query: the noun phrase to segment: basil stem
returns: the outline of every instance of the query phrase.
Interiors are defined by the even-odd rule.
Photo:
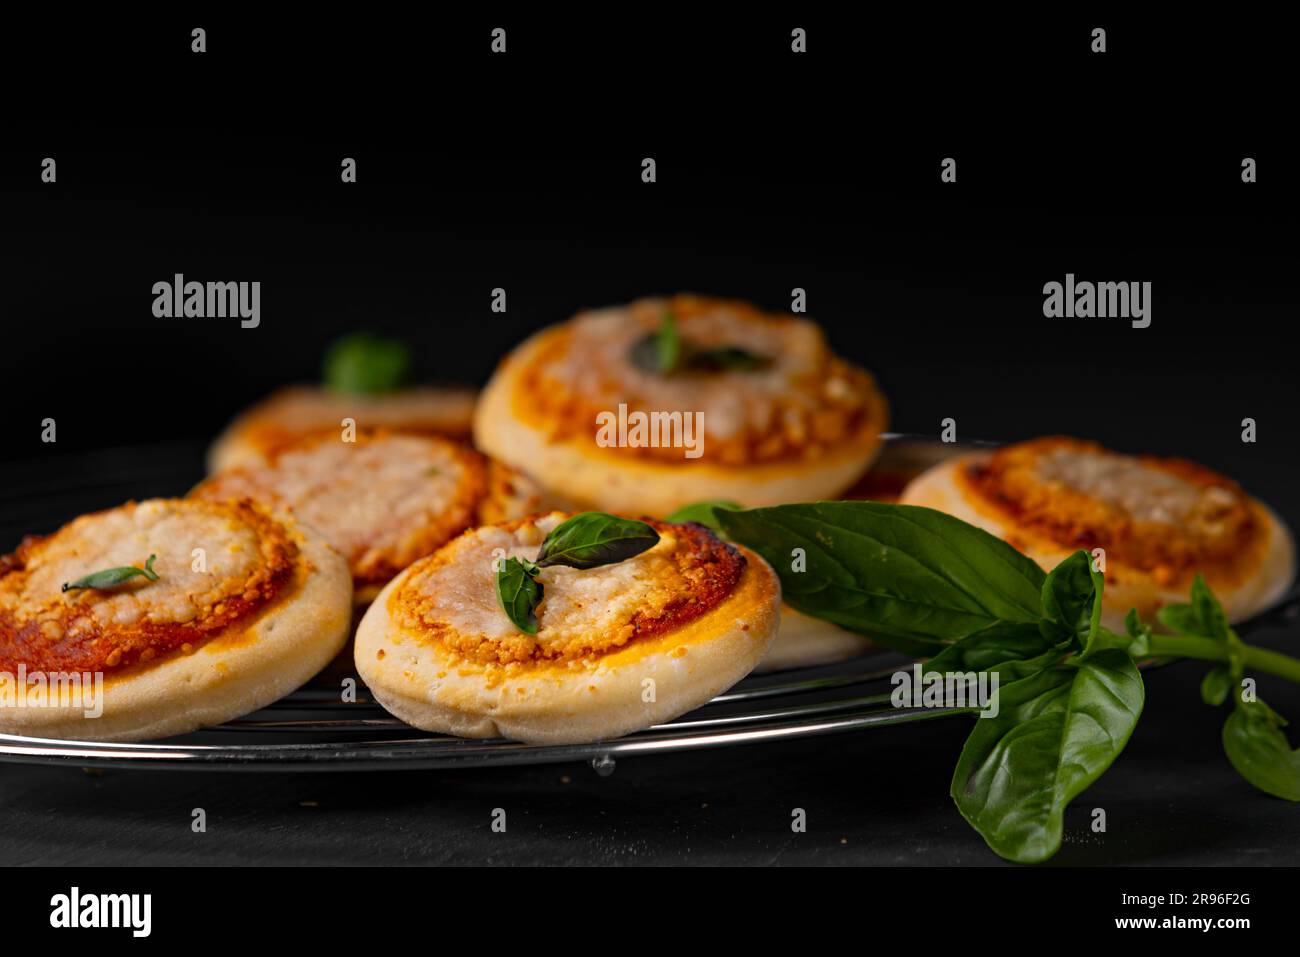
[[[81,589],[110,589],[142,575],[150,582],[158,580],[160,576],[153,570],[153,564],[157,557],[151,553],[143,568],[132,566],[116,567],[89,574],[72,582],[64,583],[61,590],[65,592]]]

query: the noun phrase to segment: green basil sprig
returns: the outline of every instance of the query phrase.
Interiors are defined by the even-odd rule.
[[[116,567],[89,574],[72,582],[64,583],[61,590],[65,592],[81,589],[94,589],[99,590],[113,588],[142,575],[149,581],[157,581],[160,576],[153,570],[153,564],[156,559],[156,555],[151,554],[142,568],[131,566]]]
[[[336,391],[350,394],[375,395],[396,391],[407,385],[411,379],[412,361],[410,350],[404,342],[367,332],[358,332],[339,339],[327,350],[323,364],[323,378],[326,385]]]
[[[1290,658],[1246,645],[1228,624],[1225,611],[1199,574],[1192,585],[1190,603],[1166,605],[1157,614],[1162,624],[1182,638],[1157,641],[1159,647],[1182,640],[1210,643],[1210,649],[1220,651],[1223,660],[1208,671],[1200,687],[1202,699],[1213,707],[1224,704],[1231,694],[1233,705],[1222,730],[1222,745],[1231,764],[1245,780],[1261,791],[1293,801],[1300,801],[1300,751],[1292,749],[1283,729],[1289,722],[1244,687],[1247,664],[1299,680],[1294,674],[1285,674]]]
[[[1131,610],[1120,634],[1100,624],[1104,581],[1087,552],[1074,553],[1047,574],[1005,542],[955,518],[924,508],[866,502],[821,502],[739,511],[699,504],[695,513],[713,519],[728,537],[757,551],[778,571],[786,601],[800,611],[867,635],[883,645],[930,659],[923,667],[929,671],[998,674],[998,716],[978,719],[958,761],[951,783],[953,802],[997,854],[1022,863],[1046,860],[1060,848],[1064,808],[1107,769],[1128,742],[1145,704],[1136,658],[1193,658],[1213,663],[1200,691],[1206,702],[1222,705],[1232,693],[1233,707],[1222,732],[1223,746],[1232,766],[1258,790],[1300,802],[1300,750],[1293,750],[1284,733],[1285,719],[1245,690],[1244,675],[1249,667],[1300,683],[1300,660],[1241,642],[1202,576],[1196,576],[1188,603],[1164,606],[1157,617],[1172,634],[1159,634]]]
[[[631,363],[641,370],[665,376],[684,371],[723,371],[727,370],[750,371],[765,368],[771,364],[771,359],[737,346],[703,348],[694,346],[682,339],[678,332],[675,318],[670,311],[666,311],[657,330],[634,343],[630,355]]]
[[[538,628],[536,609],[544,596],[544,588],[537,577],[541,568],[559,565],[584,570],[625,561],[651,548],[661,540],[658,532],[646,522],[623,519],[601,512],[585,512],[574,516],[556,526],[543,540],[535,561],[511,558],[498,562],[496,584],[499,602],[510,619],[523,633],[535,635]]]

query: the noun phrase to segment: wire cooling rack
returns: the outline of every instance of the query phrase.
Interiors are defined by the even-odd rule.
[[[675,720],[613,741],[561,746],[527,745],[505,740],[469,740],[417,731],[392,717],[368,697],[362,684],[353,703],[340,700],[341,673],[311,684],[260,711],[216,728],[159,743],[133,744],[95,743],[0,734],[0,761],[107,768],[266,771],[359,771],[517,765],[587,761],[600,774],[612,773],[618,758],[805,738],[951,716],[964,708],[895,708],[890,701],[890,677],[911,660],[889,651],[871,651],[842,662],[749,677],[701,708]],[[201,450],[197,445],[116,450],[95,455],[92,461],[62,461],[57,467],[19,466],[0,501],[0,550],[8,550],[24,532],[53,529],[82,511],[112,506],[127,498],[181,494],[201,477]],[[885,482],[901,480],[976,443],[952,445],[912,436],[890,435],[875,474]],[[1300,595],[1294,590],[1281,604],[1237,628],[1243,634],[1300,618]]]
[[[669,723],[608,742],[560,746],[526,745],[504,740],[470,740],[420,732],[391,717],[361,694],[355,703],[341,703],[338,690],[303,689],[257,713],[206,732],[155,744],[106,744],[0,735],[0,760],[95,767],[299,771],[423,769],[586,761],[600,774],[612,771],[616,758],[798,738],[938,717],[955,709],[897,709],[890,706],[888,691],[877,691],[906,658],[876,655],[838,666],[802,670],[747,680],[698,710]]]

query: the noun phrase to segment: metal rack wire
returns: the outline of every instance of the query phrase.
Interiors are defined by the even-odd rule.
[[[540,746],[501,740],[469,740],[420,732],[387,715],[380,707],[360,695],[355,703],[343,703],[337,691],[304,689],[259,712],[207,732],[157,744],[110,744],[0,735],[0,761],[94,767],[298,771],[423,769],[587,761],[599,772],[608,772],[618,757],[793,739],[926,719],[954,713],[957,709],[897,709],[890,705],[887,678],[907,660],[887,653],[867,656],[851,662],[746,680],[700,709],[678,719],[617,740],[578,745]]]

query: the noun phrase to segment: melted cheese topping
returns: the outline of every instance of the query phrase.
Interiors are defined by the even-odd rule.
[[[402,587],[390,597],[390,609],[404,629],[440,642],[454,656],[481,663],[511,664],[542,661],[587,662],[640,637],[661,634],[703,615],[732,592],[743,570],[745,558],[700,526],[652,522],[662,538],[652,549],[625,561],[584,571],[561,566],[542,568],[538,578],[545,591],[536,611],[539,626],[536,637],[520,632],[501,609],[496,590],[494,561],[515,557],[534,559],[546,534],[569,515],[554,513],[541,518],[482,528],[467,533],[417,567]]]
[[[1234,503],[1234,495],[1223,487],[1212,485],[1203,487],[1181,476],[1164,471],[1131,457],[1107,453],[1058,448],[1045,453],[1037,465],[1038,477],[1045,482],[1058,482],[1075,491],[1105,502],[1139,522],[1158,522],[1172,525],[1199,520],[1215,525]]]
[[[1123,456],[1095,444],[1067,438],[1047,438],[1001,448],[986,461],[971,463],[960,474],[968,490],[1012,517],[1017,527],[1028,534],[1039,534],[1068,548],[1106,548],[1108,558],[1156,573],[1158,578],[1171,581],[1189,569],[1229,563],[1257,544],[1263,529],[1255,505],[1233,481],[1186,460]]]
[[[430,553],[473,523],[477,506],[486,491],[485,467],[477,453],[448,440],[422,436],[359,433],[355,442],[343,442],[338,431],[311,438],[277,455],[269,466],[231,470],[205,482],[192,494],[211,500],[249,499],[291,509],[298,517],[321,532],[329,543],[347,558],[357,582],[385,582],[411,562]]]
[[[249,506],[178,500],[153,500],[81,517],[47,538],[28,538],[17,552],[0,560],[0,668],[11,671],[21,661],[30,669],[108,670],[150,660],[169,651],[194,646],[268,604],[292,574],[298,550],[281,525]],[[124,566],[142,567],[152,553],[158,581],[137,577],[113,589],[61,591],[63,585],[91,573]]]
[[[580,436],[595,441],[597,415],[626,403],[629,412],[703,412],[706,458],[728,465],[820,456],[833,446],[875,435],[885,428],[885,405],[869,374],[833,356],[816,324],[791,316],[766,315],[743,303],[679,295],[669,300],[642,300],[625,307],[582,313],[571,321],[524,373],[522,405],[536,421],[548,424],[557,440]],[[687,370],[665,375],[639,369],[629,358],[636,343],[657,330],[666,311],[673,314],[681,340],[699,349],[738,347],[771,361],[759,369],[720,371]],[[681,448],[645,447],[615,451],[682,462]]]

